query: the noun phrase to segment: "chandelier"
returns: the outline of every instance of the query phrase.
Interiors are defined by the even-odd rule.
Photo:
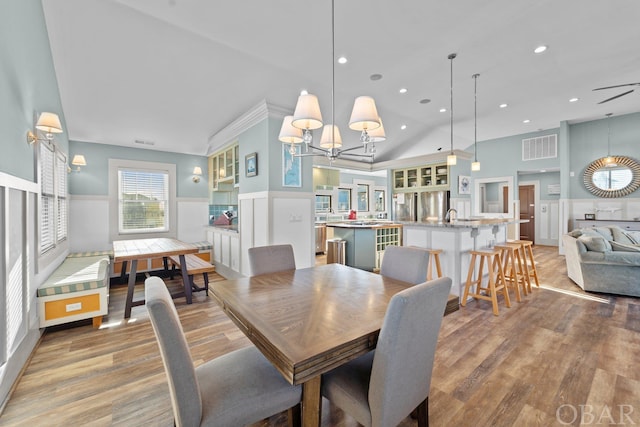
[[[289,153],[293,156],[326,156],[331,162],[340,157],[347,156],[354,156],[368,158],[372,163],[375,153],[375,143],[386,139],[382,122],[378,114],[374,99],[368,96],[356,97],[349,122],[350,129],[361,132],[360,140],[364,147],[364,153],[351,153],[361,147],[359,146],[343,149],[340,132],[335,122],[335,23],[334,0],[331,3],[332,54],[331,123],[323,126],[323,122],[317,96],[304,92],[299,97],[293,115],[284,118],[279,136],[281,142],[290,144]],[[313,137],[311,131],[323,127],[319,146],[312,145]],[[305,153],[296,154],[296,143],[305,143]]]

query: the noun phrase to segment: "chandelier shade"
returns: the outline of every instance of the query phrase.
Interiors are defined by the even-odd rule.
[[[375,129],[369,130],[368,133],[369,138],[369,142],[381,142],[386,140],[386,136],[382,121],[380,118],[380,126]]]
[[[358,96],[355,100],[349,123],[349,128],[358,131],[367,131],[379,128],[380,126],[380,118],[378,114],[374,99],[369,96]]]
[[[297,128],[292,125],[293,116],[289,115],[284,118],[279,135],[279,140],[284,143],[301,143],[303,140],[303,133],[301,129]]]
[[[342,146],[342,141],[339,129],[337,126],[329,124],[324,126],[320,142],[320,147],[328,149],[333,148],[338,148]]]
[[[299,96],[296,106],[291,124],[298,129],[309,130],[317,129],[323,126],[322,117],[317,96],[310,94],[303,94]]]

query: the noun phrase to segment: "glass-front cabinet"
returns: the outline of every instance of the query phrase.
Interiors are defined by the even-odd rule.
[[[410,168],[393,170],[393,186],[394,190],[429,190],[442,190],[449,189],[449,170],[446,163],[434,164]]]
[[[216,191],[220,189],[220,184],[224,183],[238,186],[239,182],[239,146],[236,144],[228,148],[212,155],[209,158],[210,183],[211,191]]]

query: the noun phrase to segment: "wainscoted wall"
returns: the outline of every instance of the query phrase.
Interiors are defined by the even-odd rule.
[[[70,221],[69,226],[70,252],[77,252],[103,250],[112,249],[112,242],[109,237],[109,196],[91,196],[73,195],[70,199]],[[188,242],[196,242],[206,240],[206,227],[208,220],[208,213],[209,207],[207,199],[193,198],[177,198],[177,239]],[[156,235],[148,237],[160,237]]]
[[[62,261],[65,255],[59,256],[47,265],[40,264],[38,272],[36,268],[37,241],[36,224],[37,200],[40,187],[35,183],[0,172],[0,233],[3,243],[0,247],[0,293],[5,297],[0,299],[0,315],[2,319],[0,330],[0,403],[4,402],[13,384],[36,344],[40,336],[39,324],[37,316],[36,289]]]
[[[606,199],[602,198],[594,199],[571,199],[569,202],[569,217],[568,230],[574,229],[574,219],[584,219],[584,214],[595,214],[596,219],[603,220],[632,220],[633,218],[640,217],[640,197],[624,197],[626,198]],[[635,195],[640,191],[636,191]]]
[[[276,192],[240,193],[239,200],[241,271],[243,275],[249,276],[248,248],[259,246],[289,243],[293,245],[297,268],[304,268],[313,266],[315,262],[314,208],[315,198],[313,193]]]

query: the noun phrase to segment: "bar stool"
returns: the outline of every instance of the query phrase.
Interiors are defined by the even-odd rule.
[[[461,305],[465,306],[469,295],[477,299],[492,301],[493,315],[498,316],[499,312],[497,300],[497,292],[501,290],[505,300],[505,304],[508,309],[511,305],[502,266],[500,251],[487,249],[488,250],[474,250],[470,251],[471,257],[467,279]],[[476,280],[472,280],[477,256],[480,257],[479,266]],[[488,278],[488,282],[483,288],[482,283],[485,263],[487,267]],[[475,292],[470,292],[470,287],[476,285]],[[486,294],[481,294],[482,290]]]
[[[516,296],[516,301],[521,303],[520,285],[522,288],[522,293],[527,296],[527,281],[521,256],[520,255],[520,245],[513,243],[505,243],[494,246],[494,248],[500,252],[503,264],[502,265],[503,271],[507,285],[514,289]]]
[[[533,242],[528,240],[514,240],[508,242],[519,244],[523,255],[523,259],[525,263],[525,267],[529,276],[528,289],[530,293],[532,289],[531,284],[531,277],[534,280],[536,287],[540,287],[536,266],[532,249]]]
[[[429,260],[426,280],[429,281],[433,279],[433,266],[435,265],[436,272],[437,274],[437,278],[443,278],[440,261],[439,254],[444,251],[441,249],[426,249],[429,253]]]

